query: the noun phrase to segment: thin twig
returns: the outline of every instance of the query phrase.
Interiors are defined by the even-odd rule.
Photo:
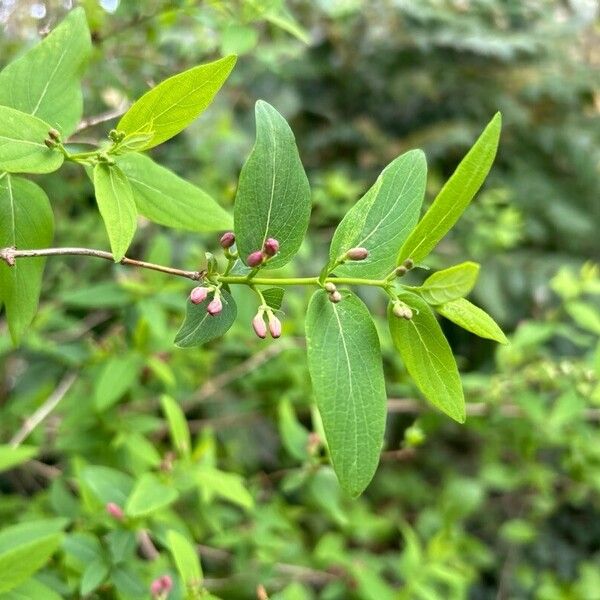
[[[108,261],[115,262],[113,254],[109,252],[105,251],[87,248],[81,248],[68,247],[64,248],[51,248],[18,250],[14,248],[5,248],[0,250],[0,260],[2,260],[9,266],[14,266],[17,259],[28,258],[54,256],[86,256],[103,259]],[[118,262],[123,265],[153,270],[168,274],[190,279],[194,281],[199,281],[203,279],[205,273],[201,271],[189,271],[147,262],[125,257]]]
[[[160,554],[153,542],[150,535],[148,531],[143,529],[138,532],[137,537],[141,554],[148,560],[152,561],[157,559],[160,555]]]
[[[104,112],[100,114],[82,119],[78,125],[76,131],[78,133],[84,130],[118,117],[125,113],[129,105],[127,102],[121,102],[118,107]]]
[[[18,447],[33,431],[37,426],[41,424],[56,407],[64,397],[76,380],[76,375],[72,373],[65,376],[54,391],[48,398],[31,416],[26,419],[21,428],[12,438],[9,443],[14,448]]]

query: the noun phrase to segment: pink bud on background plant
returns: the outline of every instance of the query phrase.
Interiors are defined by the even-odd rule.
[[[226,249],[231,247],[234,245],[235,241],[235,234],[232,232],[225,232],[221,237],[219,242],[222,247]]]
[[[206,298],[208,294],[208,288],[199,286],[193,289],[190,294],[190,301],[195,304],[199,304],[203,302]]]
[[[166,599],[173,586],[172,578],[168,575],[163,575],[152,581],[150,588],[151,593],[154,598]]]
[[[269,326],[269,330],[271,334],[272,338],[276,339],[280,337],[282,332],[282,326],[281,322],[273,313],[269,312],[268,314]]]
[[[277,239],[272,238],[268,238],[265,242],[263,248],[265,254],[269,257],[275,256],[279,251],[279,243]]]
[[[349,249],[346,253],[346,258],[350,260],[357,261],[364,260],[368,257],[369,253],[367,249],[362,247],[357,247]]]
[[[207,311],[211,316],[215,316],[221,313],[223,307],[220,297],[215,295],[214,299],[209,303],[207,307]]]
[[[172,578],[168,575],[163,575],[160,579],[161,582],[163,587],[163,591],[168,593],[172,588],[173,586]]]
[[[264,260],[264,256],[262,251],[256,251],[247,256],[246,262],[248,266],[253,268],[259,266]]]
[[[267,327],[263,317],[264,313],[264,310],[259,310],[255,316],[252,321],[252,325],[255,332],[258,337],[262,339],[266,338],[267,334]]]
[[[121,507],[117,504],[113,502],[106,503],[106,510],[109,515],[118,520],[122,520],[124,517],[124,513]]]

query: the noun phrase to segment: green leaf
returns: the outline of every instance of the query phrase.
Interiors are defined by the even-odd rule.
[[[5,471],[25,462],[26,462],[35,456],[38,452],[38,448],[30,446],[25,446],[13,447],[9,445],[0,445],[0,472]]]
[[[80,584],[80,591],[82,596],[86,596],[99,587],[104,582],[108,575],[110,570],[109,567],[104,560],[98,559],[87,566],[82,576]]]
[[[279,310],[282,304],[285,291],[284,288],[276,287],[261,290],[261,292],[267,305],[274,310]]]
[[[29,600],[33,599],[54,600],[63,600],[62,597],[53,590],[35,579],[29,579],[22,584],[1,595],[0,598],[3,600]]]
[[[49,201],[44,191],[33,182],[6,174],[0,176],[0,248],[13,247],[20,249],[34,249],[50,246],[53,238],[54,220]],[[27,330],[37,311],[45,262],[45,258],[27,258],[17,260],[15,266],[9,267],[0,260],[0,301],[4,302],[8,324],[13,341],[18,344],[23,334]]]
[[[41,538],[60,533],[64,530],[69,523],[69,520],[64,518],[52,518],[50,519],[40,519],[18,523],[5,528],[0,531],[0,554],[8,551],[14,547],[24,545]]]
[[[163,412],[167,419],[171,438],[178,451],[181,455],[189,457],[191,450],[191,444],[190,433],[186,418],[179,404],[174,399],[164,394],[161,398],[161,404]]]
[[[136,354],[132,353],[127,354],[110,358],[103,366],[99,374],[95,380],[95,386],[93,399],[96,410],[103,412],[115,404],[132,386],[135,382],[142,366],[140,357]]]
[[[15,109],[0,105],[0,172],[41,174],[56,171],[62,164],[65,158],[60,150],[48,148],[43,141],[47,138],[51,126],[40,119]]]
[[[236,57],[232,55],[210,63],[192,68],[163,81],[136,101],[120,120],[117,129],[127,134],[151,133],[152,137],[136,149],[143,150],[156,146],[171,138],[183,130],[207,108],[231,72],[236,62]]]
[[[580,301],[570,301],[565,304],[565,309],[578,326],[596,335],[600,335],[600,315],[596,307],[593,306]]]
[[[0,593],[9,591],[24,582],[45,565],[60,545],[62,538],[62,534],[50,534],[22,544],[14,546],[0,554],[0,572],[2,576],[0,580]]]
[[[81,75],[91,53],[91,42],[84,9],[76,8],[45,38],[22,56],[7,66],[0,74],[0,105],[9,106],[42,119],[66,136],[73,133],[82,116],[83,104],[80,82]]]
[[[453,226],[466,208],[482,185],[493,163],[498,146],[501,128],[501,114],[497,112],[473,146],[463,159],[453,174],[443,187],[429,209],[404,243],[399,253],[397,264],[401,264],[405,259],[410,258],[416,263],[422,261]]]
[[[285,398],[278,403],[278,423],[280,436],[284,447],[291,456],[298,460],[302,461],[308,459],[308,445],[309,433],[298,420],[293,407],[289,399]]]
[[[113,502],[123,507],[134,485],[133,479],[129,476],[117,470],[107,467],[90,465],[81,470],[80,480],[90,489],[103,505]]]
[[[186,308],[186,317],[175,338],[175,344],[182,348],[201,345],[221,336],[227,332],[235,320],[237,313],[236,304],[230,293],[222,289],[221,296],[223,307],[221,314],[211,316],[206,309],[212,298],[212,293],[200,304],[193,304],[189,299]]]
[[[342,292],[342,300],[337,304],[331,303],[326,292],[320,289],[311,298],[306,319],[306,332],[309,369],[314,393],[322,420],[334,468],[343,489],[353,496],[359,495],[367,486],[376,471],[383,442],[386,414],[386,395],[378,336],[374,324],[367,308],[357,296],[347,291]]]
[[[100,163],[95,166],[93,177],[97,203],[106,228],[115,262],[119,262],[124,256],[134,236],[137,225],[137,211],[131,186],[127,178],[118,166],[104,164]]]
[[[148,157],[137,153],[130,153],[117,158],[117,163],[129,180],[138,212],[149,219],[164,226],[198,232],[232,229],[233,218],[210,196],[204,191],[181,178],[171,171],[159,165]]]
[[[436,311],[443,316],[461,327],[481,337],[493,340],[503,344],[507,344],[508,340],[500,328],[490,315],[464,298],[460,298],[440,305],[435,307]]]
[[[125,506],[125,513],[131,517],[139,517],[146,516],[158,510],[165,508],[174,502],[178,497],[178,492],[173,488],[165,485],[154,475],[148,473],[143,475],[136,483],[129,497]]]
[[[222,471],[205,466],[201,466],[193,471],[193,478],[204,498],[208,500],[215,495],[231,502],[239,506],[248,510],[252,509],[254,505],[253,498],[245,486],[242,477],[236,474]]]
[[[410,375],[419,389],[430,402],[452,418],[461,423],[465,421],[465,404],[461,382],[456,363],[450,347],[432,310],[424,300],[412,293],[400,293],[398,298],[412,308],[414,314],[412,319],[407,320],[393,316],[391,303],[388,312],[388,320],[393,342],[399,352]]]
[[[188,588],[196,588],[202,583],[202,571],[197,551],[193,544],[184,536],[174,530],[167,532],[167,542],[177,568],[178,572]]]
[[[476,282],[479,271],[479,264],[472,262],[464,262],[446,269],[436,272],[429,276],[419,288],[416,288],[423,299],[430,304],[436,305],[446,303],[465,296],[472,290]]]
[[[311,210],[310,187],[299,156],[293,133],[284,118],[270,105],[263,101],[258,101],[255,108],[256,120],[256,142],[240,174],[234,209],[234,217],[237,248],[241,259],[245,262],[249,254],[262,248],[267,238],[275,238],[280,242],[280,252],[269,261],[269,267],[280,267],[289,262],[299,249],[307,229]]]
[[[396,265],[396,258],[400,247],[417,222],[420,212],[425,190],[427,171],[427,166],[424,153],[418,149],[406,153],[397,158],[385,168],[374,185],[356,204],[346,215],[336,230],[331,244],[329,264],[333,266],[338,258],[343,256],[352,247],[365,247],[370,251],[367,260],[357,262],[349,262],[336,268],[336,274],[369,278],[382,277],[390,273]]]

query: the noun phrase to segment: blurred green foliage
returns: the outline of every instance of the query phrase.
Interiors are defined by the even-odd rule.
[[[175,349],[172,344],[190,285],[94,260],[52,259],[48,262],[39,315],[20,349],[11,348],[4,321],[0,323],[0,434],[5,445],[54,392],[68,389],[52,413],[23,442],[19,456],[3,445],[0,454],[0,518],[3,528],[34,520],[53,558],[20,590],[0,598],[148,598],[151,579],[169,572],[176,582],[170,598],[185,598],[166,532],[176,530],[199,543],[205,587],[220,598],[251,599],[261,583],[272,600],[526,598],[545,600],[592,600],[600,597],[600,436],[600,281],[596,265],[600,216],[599,42],[597,4],[588,1],[426,0],[241,1],[112,3],[83,1],[94,36],[95,60],[85,80],[86,115],[119,112],[150,85],[177,71],[232,51],[241,55],[231,81],[204,116],[183,134],[154,151],[161,162],[204,188],[231,210],[238,173],[253,140],[252,103],[265,97],[291,121],[313,188],[312,231],[298,258],[282,272],[307,275],[316,260],[323,262],[334,226],[390,160],[406,148],[422,147],[429,160],[428,198],[432,198],[480,129],[496,110],[502,110],[505,124],[499,156],[485,189],[430,263],[436,268],[471,257],[483,264],[475,296],[510,331],[511,344],[494,352],[494,345],[444,324],[463,368],[471,416],[463,427],[425,409],[391,347],[383,347],[390,400],[386,449],[375,482],[358,501],[345,498],[325,461],[301,346],[307,297],[302,290],[285,295],[284,337],[270,346],[255,340],[249,324],[255,308],[247,292],[236,290],[240,317],[228,336],[201,349]],[[38,179],[50,197],[57,220],[56,244],[106,248],[89,182],[73,168]],[[2,61],[7,61],[63,15],[70,2],[0,2]],[[195,268],[217,243],[213,236],[180,234],[143,222],[131,254],[152,261]],[[84,128],[74,138],[82,142],[102,137],[110,123]],[[384,304],[367,290],[363,296],[384,327]],[[27,540],[27,532],[8,530],[0,544],[0,566],[7,540]],[[128,515],[122,522],[106,513],[106,502],[118,502]],[[188,420],[184,424],[173,406],[182,406]]]

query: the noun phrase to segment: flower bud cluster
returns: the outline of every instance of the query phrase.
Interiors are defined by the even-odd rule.
[[[336,285],[332,282],[326,282],[323,287],[328,294],[329,300],[333,303],[339,303],[342,299],[341,293],[337,289]]]
[[[246,262],[249,267],[254,268],[258,267],[270,258],[274,256],[278,253],[280,248],[279,241],[274,238],[269,238],[264,242],[262,250],[255,251],[248,255]]]
[[[398,318],[402,318],[410,321],[413,317],[413,310],[403,302],[397,299],[393,304],[392,313]]]
[[[267,338],[267,330],[273,339],[276,339],[280,337],[282,333],[282,325],[280,319],[275,315],[270,307],[262,305],[255,316],[252,321],[252,326],[257,336],[262,339]],[[267,317],[267,323],[265,323],[265,313]]]
[[[216,316],[222,312],[223,306],[219,290],[216,289],[212,300],[208,304],[206,309],[209,315]],[[210,291],[210,288],[199,286],[193,289],[190,294],[190,301],[194,304],[200,304],[206,300]]]
[[[154,580],[151,584],[150,589],[153,598],[162,600],[167,598],[173,586],[172,578],[168,575],[163,575]]]

